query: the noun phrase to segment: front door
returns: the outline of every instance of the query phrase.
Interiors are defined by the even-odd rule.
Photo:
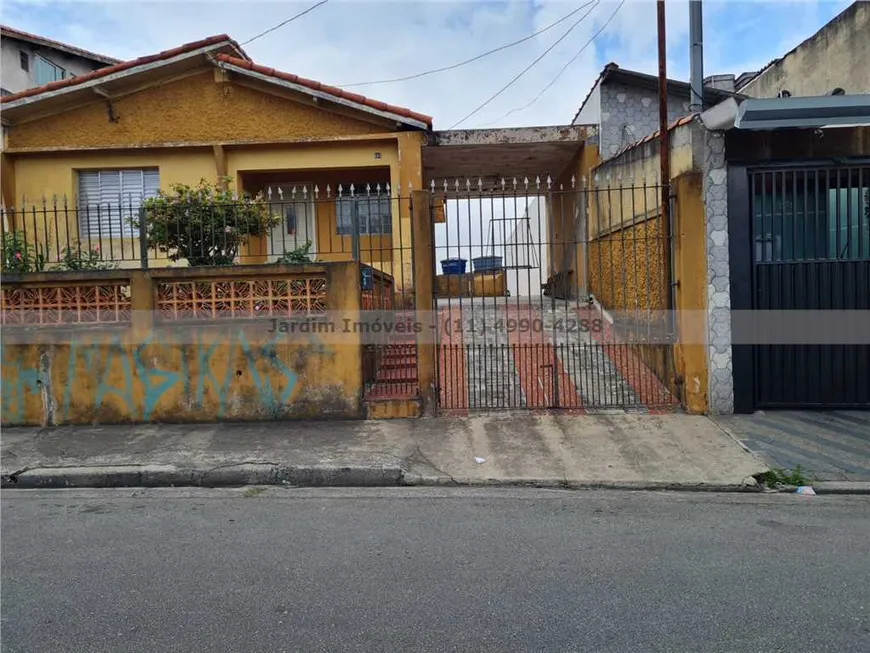
[[[280,217],[278,223],[271,229],[268,246],[269,261],[273,262],[292,252],[304,253],[306,246],[310,260],[314,261],[317,250],[315,200],[312,184],[282,182],[268,185],[263,191],[270,203],[273,215]]]

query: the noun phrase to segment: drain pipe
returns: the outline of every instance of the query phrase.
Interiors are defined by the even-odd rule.
[[[689,25],[690,57],[690,112],[699,113],[703,111],[703,35],[702,0],[690,0],[689,5],[690,18]]]

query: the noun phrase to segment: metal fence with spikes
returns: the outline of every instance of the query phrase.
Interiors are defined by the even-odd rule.
[[[661,220],[661,186],[655,181],[539,177],[433,180],[427,185],[433,207],[443,207],[447,220],[435,226],[436,264],[444,267],[436,277],[436,307],[443,327],[437,353],[439,406],[452,410],[536,408],[564,408],[582,410],[661,407],[674,405],[672,349],[673,329],[667,319],[671,292],[667,281],[672,239]]]
[[[384,270],[390,267],[410,269],[410,200],[387,183],[292,184],[272,186],[253,198],[233,195],[231,201],[184,201],[167,195],[148,199],[131,195],[104,202],[75,202],[66,197],[45,198],[35,203],[23,197],[20,205],[2,209],[2,270],[15,272],[195,265],[199,266],[283,262],[328,261],[356,259]]]

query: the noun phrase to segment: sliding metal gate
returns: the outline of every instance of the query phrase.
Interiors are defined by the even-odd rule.
[[[760,169],[750,172],[753,262],[753,308],[759,310],[820,311],[870,311],[870,168],[866,164],[850,167]],[[870,345],[866,344],[779,344],[756,345],[753,352],[754,368],[755,407],[762,408],[835,407],[870,407]],[[849,313],[831,314],[831,320],[849,319]]]
[[[463,180],[430,186],[436,253],[435,305],[440,324],[437,352],[438,401],[441,408],[450,410],[571,408],[575,409],[671,407],[675,401],[669,387],[672,377],[671,336],[666,309],[669,301],[668,272],[670,246],[658,210],[661,186],[643,184],[589,188],[571,182],[558,186],[550,180]]]

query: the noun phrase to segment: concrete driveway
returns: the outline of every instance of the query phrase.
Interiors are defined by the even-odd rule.
[[[761,411],[751,415],[731,415],[714,417],[715,422],[751,450],[762,457],[774,468],[793,469],[799,465],[813,481],[870,481],[870,411]]]

